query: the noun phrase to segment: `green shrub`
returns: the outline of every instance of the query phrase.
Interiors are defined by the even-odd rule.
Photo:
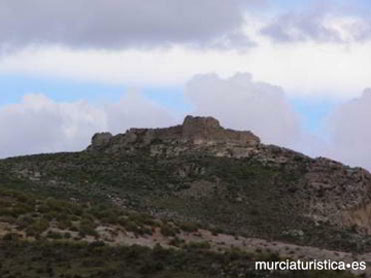
[[[168,224],[163,224],[161,227],[161,233],[162,235],[167,237],[171,236],[175,236],[178,232],[178,230],[170,225]]]
[[[35,220],[29,216],[20,216],[16,221],[17,228],[21,230],[26,228],[32,224],[33,224]]]
[[[66,230],[71,228],[72,226],[72,222],[68,219],[64,220],[62,220],[58,221],[57,226],[59,229]]]
[[[186,248],[195,249],[209,249],[211,248],[211,244],[210,246],[209,242],[205,241],[200,241],[202,242],[189,242],[186,246]]]
[[[79,227],[78,228],[79,232],[81,236],[89,235],[93,236],[97,236],[97,232],[95,230],[96,226],[94,222],[90,220],[86,219],[83,219],[80,223]]]
[[[180,229],[186,232],[196,232],[198,229],[198,224],[189,222],[185,222],[180,224]]]
[[[181,239],[176,236],[174,238],[169,241],[169,245],[181,248],[182,247],[184,246],[185,242],[185,240],[183,239]]]
[[[26,228],[26,232],[27,236],[38,236],[47,229],[48,229],[49,225],[49,222],[45,219],[38,219]]]
[[[61,239],[63,238],[63,234],[57,232],[51,231],[49,231],[47,235],[48,238],[55,239]]]
[[[141,226],[144,225],[152,226],[157,224],[151,216],[141,213],[132,213],[128,215],[129,219],[135,222],[139,225]]]
[[[71,238],[71,234],[69,232],[65,232],[67,233],[64,233],[63,237],[66,239],[70,239]]]
[[[21,239],[23,237],[19,234],[15,233],[9,233],[5,234],[2,238],[2,240],[8,241],[12,241]]]

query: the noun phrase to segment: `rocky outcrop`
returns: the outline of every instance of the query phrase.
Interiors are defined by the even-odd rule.
[[[181,127],[181,137],[183,138],[190,139],[202,142],[206,141],[233,142],[244,144],[252,144],[254,145],[259,143],[260,139],[251,132],[249,131],[237,131],[229,129],[225,129],[221,127],[219,121],[211,117],[197,117],[187,116],[184,121]]]
[[[325,158],[318,158],[314,159],[294,151],[277,146],[261,144],[259,138],[249,131],[237,131],[223,128],[217,120],[211,117],[199,117],[187,116],[181,125],[166,128],[148,129],[141,129],[135,128],[129,129],[126,133],[113,136],[109,133],[99,133],[94,136],[88,150],[92,152],[102,152],[114,155],[134,154],[138,151],[145,152],[145,155],[156,156],[160,159],[169,159],[183,155],[196,155],[201,154],[216,157],[239,159],[246,159],[257,162],[267,168],[282,174],[288,179],[296,179],[295,183],[290,185],[289,194],[294,192],[293,198],[299,199],[301,204],[305,204],[306,211],[305,215],[317,223],[328,223],[342,227],[354,227],[366,234],[371,234],[371,174],[362,168],[352,168],[335,161]],[[181,177],[185,177],[189,174],[185,170]]]
[[[101,132],[103,133],[98,133],[93,136],[92,140],[92,144],[95,148],[99,148],[107,144],[113,136],[111,133],[107,132]]]
[[[356,227],[361,231],[370,234],[371,232],[370,210],[371,206],[371,174],[362,168],[352,168],[335,161],[323,157],[312,160],[312,163],[308,164],[306,173],[304,176],[306,183],[308,192],[311,198],[310,202],[311,213],[310,217],[319,221],[327,221],[341,226],[350,227]]]
[[[260,143],[260,139],[251,132],[249,131],[237,131],[223,128],[220,124],[219,121],[211,117],[199,117],[187,116],[182,125],[173,126],[168,128],[144,129],[133,128],[128,130],[126,133],[113,136],[109,133],[98,133],[93,136],[92,143],[88,148],[88,150],[104,150],[109,152],[116,151],[132,146],[143,146],[148,145],[154,142],[165,141],[187,142],[193,144],[224,143],[231,143],[247,145],[256,145]]]

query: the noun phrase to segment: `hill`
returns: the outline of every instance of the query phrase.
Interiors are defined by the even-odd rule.
[[[371,192],[371,175],[365,169],[353,168],[325,158],[314,159],[288,149],[261,143],[258,137],[248,131],[236,131],[223,128],[216,119],[209,117],[197,117],[187,116],[182,125],[158,129],[130,129],[125,133],[114,136],[109,133],[94,134],[90,147],[80,152],[33,155],[0,160],[0,228],[7,247],[0,256],[24,250],[37,255],[36,259],[44,276],[69,274],[79,277],[116,277],[122,266],[131,274],[123,277],[236,277],[303,277],[293,273],[268,273],[253,271],[253,261],[260,257],[275,259],[287,257],[296,258],[342,258],[350,261],[357,253],[360,259],[368,259],[367,252],[371,252],[370,224]],[[8,270],[4,275],[14,275],[9,266],[26,258],[16,256],[1,267]],[[51,254],[48,266],[38,261],[45,252]],[[108,262],[98,267],[96,262],[101,260],[95,250],[100,250]],[[331,273],[320,272],[307,277],[330,277]],[[77,261],[68,268],[56,264],[64,261]],[[155,258],[156,251],[163,255],[162,267]],[[130,252],[137,254],[133,262],[127,260]],[[190,258],[198,258],[199,265],[195,265]],[[118,255],[115,260],[109,257],[112,252]],[[27,262],[19,270],[23,275]],[[117,265],[122,258],[124,266]],[[80,258],[87,255],[87,262]],[[58,256],[54,250],[61,250]]]

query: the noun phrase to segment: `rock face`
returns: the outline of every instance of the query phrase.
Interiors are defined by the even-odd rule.
[[[92,145],[96,147],[96,148],[100,148],[102,146],[106,145],[112,137],[113,137],[111,133],[107,132],[102,132],[104,133],[98,133],[93,136],[92,141]]]
[[[181,127],[181,137],[188,139],[198,140],[202,142],[205,141],[234,142],[245,144],[258,144],[260,141],[258,137],[253,134],[249,131],[236,131],[228,129],[221,128],[219,121],[211,117],[197,117],[187,116],[184,121],[183,125]]]
[[[92,143],[88,148],[88,150],[98,150],[115,151],[131,145],[139,145],[141,146],[148,145],[155,141],[171,141],[186,142],[194,144],[215,143],[233,143],[247,145],[256,145],[260,143],[260,139],[251,132],[249,131],[235,131],[221,127],[219,121],[211,117],[199,117],[187,116],[184,121],[183,124],[167,128],[147,129],[142,129],[134,128],[130,129],[124,134],[113,136],[109,133],[98,133],[93,136]]]

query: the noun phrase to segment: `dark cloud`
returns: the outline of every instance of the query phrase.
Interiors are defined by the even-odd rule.
[[[371,39],[371,21],[359,11],[355,9],[356,4],[347,4],[330,1],[315,1],[310,5],[299,11],[293,11],[274,17],[271,22],[261,29],[261,33],[276,42],[292,42],[313,41],[322,43],[327,42],[347,43],[352,42],[363,42]]]
[[[285,42],[306,41],[310,40],[322,42],[337,42],[341,41],[341,37],[339,33],[336,29],[329,27],[324,24],[324,15],[312,13],[306,14],[295,14],[291,13],[289,14],[281,15],[273,20],[270,24],[264,27],[261,31],[262,34],[267,36],[276,41],[281,42]]]
[[[71,47],[104,48],[148,47],[163,46],[175,43],[181,43],[199,45],[224,45],[219,39],[227,38],[226,44],[236,40],[246,46],[248,41],[239,31],[243,22],[243,14],[247,7],[247,3],[252,4],[257,0],[204,0],[200,1],[196,0],[177,1],[171,0],[76,0],[72,1],[52,0],[2,0],[0,4],[0,47],[9,48],[21,47],[32,44],[63,44]]]

